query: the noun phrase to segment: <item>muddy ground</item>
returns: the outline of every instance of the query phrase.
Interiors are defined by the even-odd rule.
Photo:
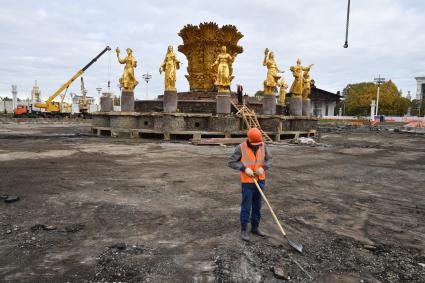
[[[280,145],[270,146],[275,161],[268,175],[266,194],[289,235],[303,244],[305,250],[302,255],[290,248],[275,227],[270,215],[264,207],[262,227],[269,236],[266,240],[253,236],[248,244],[239,239],[239,220],[240,188],[238,173],[227,167],[227,160],[234,148],[230,146],[194,146],[183,143],[166,143],[108,138],[91,136],[88,124],[62,122],[34,124],[17,124],[10,122],[0,125],[0,195],[19,195],[21,200],[11,203],[0,202],[0,282],[96,282],[282,282],[273,270],[282,270],[291,282],[425,282],[425,248],[425,136],[363,130],[321,134],[322,146]]]

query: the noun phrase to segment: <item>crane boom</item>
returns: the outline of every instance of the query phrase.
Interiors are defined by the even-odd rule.
[[[50,96],[46,102],[38,103],[35,104],[36,107],[41,108],[48,109],[52,102],[61,92],[67,88],[79,77],[94,63],[100,58],[103,54],[112,49],[108,46],[94,58],[85,66],[80,70],[64,84],[52,95]]]

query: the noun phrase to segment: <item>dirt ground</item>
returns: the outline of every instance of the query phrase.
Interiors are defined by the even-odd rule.
[[[232,146],[195,146],[184,143],[166,143],[91,136],[89,124],[57,122],[33,124],[0,123],[0,195],[18,195],[21,200],[11,203],[0,202],[0,282],[282,282],[275,273],[279,270],[292,282],[425,282],[425,136],[364,130],[321,134],[321,146],[275,145],[269,147],[275,160],[267,178],[266,194],[291,239],[301,242],[305,249],[303,255],[292,250],[280,235],[270,215],[264,206],[262,227],[269,236],[266,240],[253,236],[248,244],[239,239],[239,206],[241,198],[238,173],[227,167],[227,160],[233,150]]]

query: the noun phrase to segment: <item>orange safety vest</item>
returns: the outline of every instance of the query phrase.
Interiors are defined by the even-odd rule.
[[[240,162],[241,161],[244,166],[251,169],[255,172],[255,170],[259,168],[264,166],[265,158],[265,146],[264,142],[261,142],[255,156],[252,149],[248,145],[246,141],[238,145],[240,146],[240,150],[242,154]],[[242,183],[253,183],[252,177],[248,176],[245,172],[241,172],[240,176]],[[254,176],[258,180],[265,180],[265,172],[259,176]]]

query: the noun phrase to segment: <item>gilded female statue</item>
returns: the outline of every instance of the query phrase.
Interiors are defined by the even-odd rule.
[[[116,51],[118,60],[120,64],[125,64],[124,70],[123,74],[119,80],[119,82],[121,86],[124,90],[128,90],[132,91],[137,86],[138,82],[135,77],[134,72],[134,68],[138,67],[137,66],[137,62],[132,53],[132,50],[129,48],[126,49],[127,55],[128,56],[122,59],[121,59],[119,55],[120,55],[120,50],[117,46]]]
[[[310,69],[311,68],[309,68],[305,70],[303,74],[303,91],[302,93],[303,99],[307,99],[310,98],[311,90],[311,81],[309,73]]]
[[[287,91],[288,86],[283,77],[279,81],[279,96],[278,100],[279,104],[284,105],[285,105],[286,93],[286,89]]]
[[[215,84],[218,88],[218,92],[229,92],[229,88],[231,81],[229,67],[233,62],[237,54],[236,52],[233,56],[233,57],[229,54],[227,52],[226,46],[222,46],[221,51],[218,56],[216,60],[212,65],[211,67],[214,67],[218,65],[217,75],[216,79]]]
[[[279,82],[280,77],[279,73],[283,73],[283,71],[279,70],[275,61],[274,53],[269,51],[268,47],[265,50],[265,56],[263,62],[263,66],[266,66],[268,70],[267,73],[267,77],[265,81],[264,82],[264,93],[267,94],[273,94],[275,91],[275,89],[278,85],[278,80]]]
[[[180,62],[177,58],[175,53],[173,51],[173,46],[169,45],[166,53],[165,58],[159,70],[160,74],[165,71],[164,81],[165,85],[165,91],[176,91],[176,70],[180,68]]]
[[[290,67],[290,71],[291,70],[294,77],[294,80],[292,84],[290,89],[290,93],[294,94],[296,96],[301,96],[303,92],[303,71],[309,71],[313,64],[312,64],[308,67],[304,67],[301,65],[301,61],[302,60],[298,59],[297,60],[296,66],[294,66]]]

